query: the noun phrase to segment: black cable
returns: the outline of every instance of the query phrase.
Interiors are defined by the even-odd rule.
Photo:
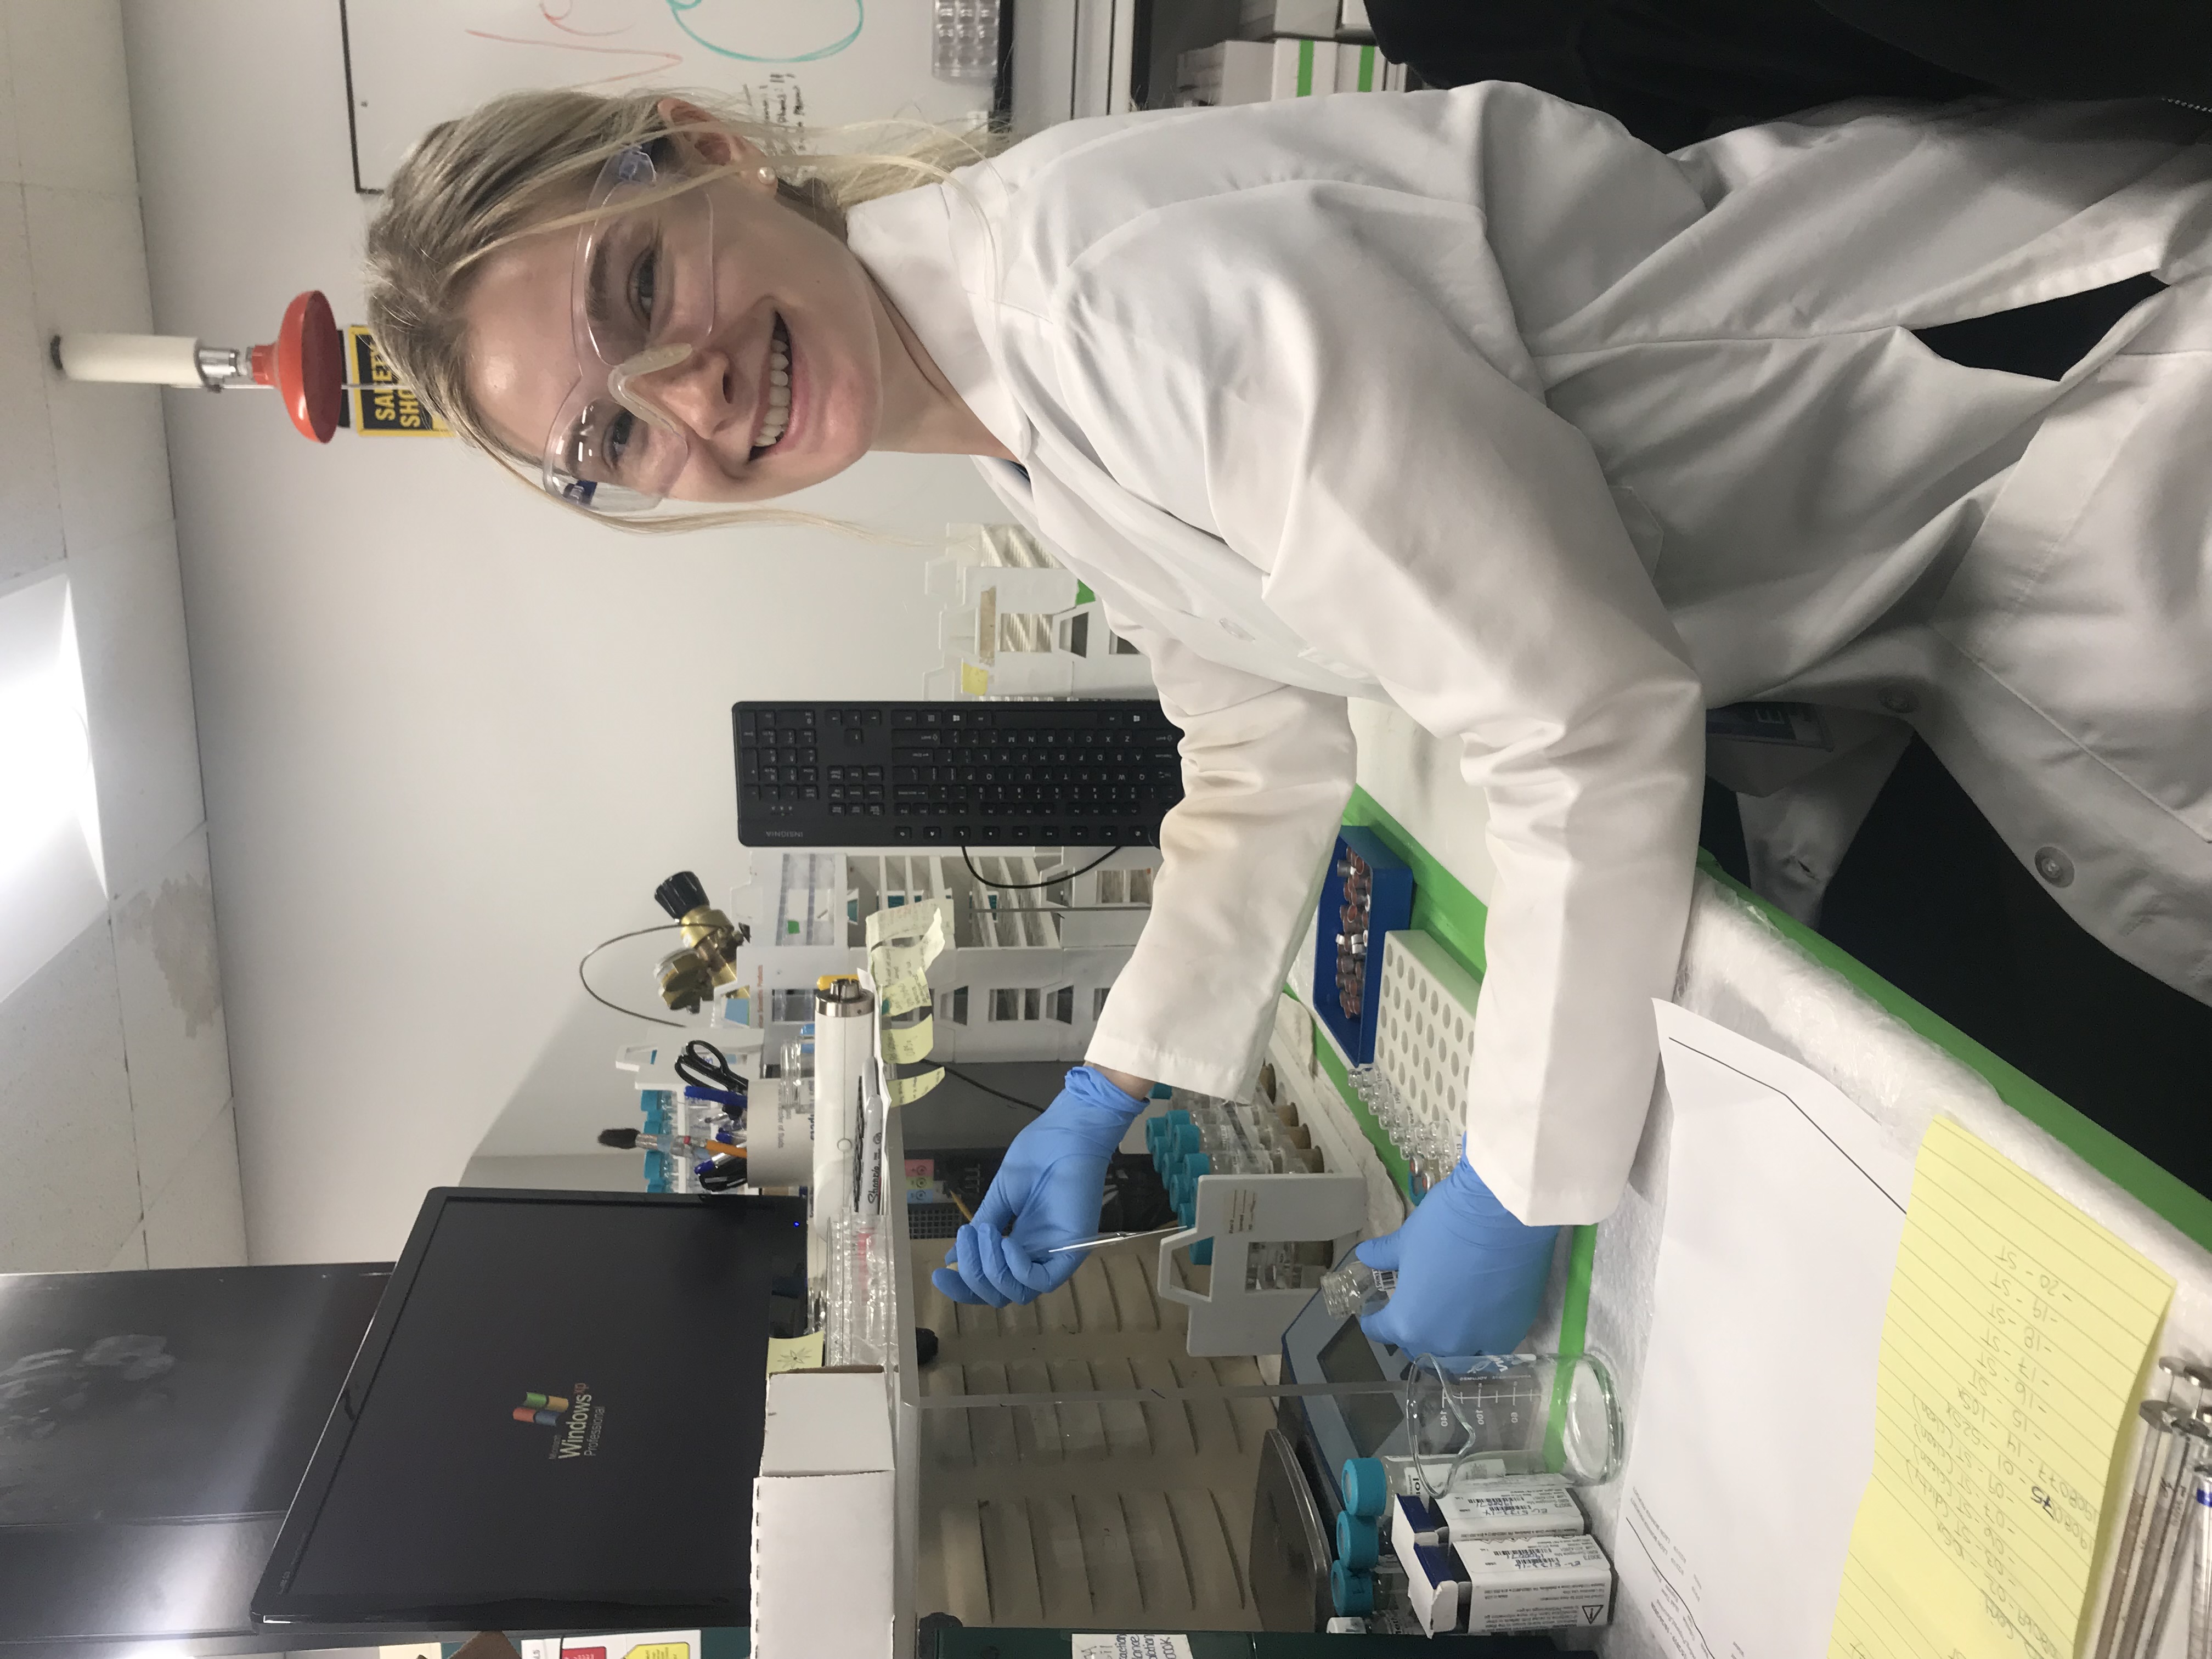
[[[962,1071],[948,1064],[941,1067],[947,1074],[958,1079],[975,1090],[1035,1113],[1042,1114],[1047,1109],[984,1084]]]
[[[1112,848],[1091,863],[1075,870],[1063,872],[1039,881],[1023,884],[1012,884],[991,881],[982,877],[969,855],[969,849],[963,845],[960,850],[969,874],[982,886],[1004,890],[1029,890],[1053,886],[1097,868],[1124,848],[1118,846]]]
[[[695,1029],[678,1021],[624,1007],[602,996],[590,986],[585,969],[590,960],[600,951],[616,943],[655,932],[679,930],[687,924],[681,922],[669,922],[618,934],[603,941],[591,949],[580,959],[577,969],[580,983],[592,1000],[614,1011],[637,1018],[677,1029]]]

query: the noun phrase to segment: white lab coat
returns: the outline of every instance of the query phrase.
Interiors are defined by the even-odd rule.
[[[1461,748],[1464,774],[1486,793],[1496,870],[1468,1123],[1469,1161],[1524,1221],[1588,1222],[1612,1207],[1637,1143],[1655,1066],[1650,998],[1670,991],[1687,909],[1707,707],[1766,696],[1909,714],[2023,856],[2066,860],[2059,899],[2108,944],[2212,1000],[2212,302],[2211,120],[2144,106],[1830,111],[1662,156],[1601,116],[1510,83],[1448,93],[1353,96],[1070,123],[956,177],[856,210],[850,240],[969,406],[1025,468],[980,463],[1008,505],[1097,591],[1114,624],[1146,650],[1183,740],[1185,801],[1168,817],[1152,915],[1089,1049],[1093,1061],[1220,1095],[1248,1087],[1354,771],[1346,697],[1386,697]],[[2168,282],[2062,383],[1959,367],[1907,332],[2106,284],[2148,270]]]

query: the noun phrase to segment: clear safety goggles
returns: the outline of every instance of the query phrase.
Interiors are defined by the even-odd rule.
[[[593,512],[648,510],[667,498],[691,452],[691,428],[662,404],[669,376],[710,338],[714,321],[714,234],[709,193],[701,187],[661,195],[681,175],[658,165],[642,143],[613,156],[600,173],[586,204],[592,217],[578,227],[572,273],[571,325],[579,378],[548,431],[541,477],[548,492]]]

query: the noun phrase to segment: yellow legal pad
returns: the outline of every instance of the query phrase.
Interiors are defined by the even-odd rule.
[[[2148,1355],[2173,1290],[2173,1279],[1986,1145],[1947,1120],[1936,1120],[1921,1145],[1879,1358],[1875,1463],[1854,1524],[1830,1646],[1830,1659],[2069,1659],[2079,1649],[2106,1496]]]

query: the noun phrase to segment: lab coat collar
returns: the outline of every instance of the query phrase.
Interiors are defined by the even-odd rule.
[[[996,198],[1001,189],[986,165],[963,168],[950,184],[921,187],[862,204],[848,215],[848,244],[893,303],[954,390],[999,442],[1024,462],[1034,447],[1031,430],[1016,404],[994,349],[995,328],[991,318],[994,240],[979,197]]]

